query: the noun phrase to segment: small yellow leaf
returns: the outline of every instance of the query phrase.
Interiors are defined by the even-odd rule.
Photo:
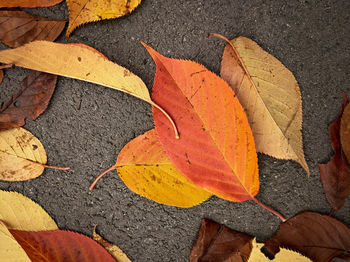
[[[25,252],[20,245],[12,235],[9,231],[5,225],[5,224],[0,221],[0,255],[1,261],[12,262],[29,262],[31,261]]]
[[[191,207],[200,203],[208,199],[212,194],[193,184],[176,169],[167,157],[158,139],[155,128],[135,138],[124,147],[118,156],[116,167],[119,175],[125,184],[134,192],[159,203],[169,205],[181,207]]]
[[[257,151],[281,159],[290,159],[299,163],[306,171],[309,175],[309,169],[304,157],[301,128],[302,128],[302,105],[300,89],[296,80],[292,73],[278,60],[270,54],[265,51],[256,43],[250,39],[243,37],[238,37],[230,41],[225,48],[221,65],[221,76],[232,87],[244,109],[246,110],[247,116],[252,129]]]
[[[0,180],[13,181],[21,181],[35,178],[42,174],[45,165],[47,161],[46,153],[44,147],[38,139],[28,131],[22,128],[14,128],[0,132]]]
[[[127,256],[118,246],[114,245],[103,239],[100,235],[96,233],[96,227],[95,225],[93,232],[93,239],[106,249],[116,260],[118,262],[131,262],[131,261]]]
[[[101,0],[65,0],[68,6],[69,12],[69,24],[66,35],[68,37],[75,28],[85,23],[97,21],[107,19],[117,18],[125,15],[132,12],[136,7],[140,4],[141,0],[115,0],[111,1]]]
[[[8,228],[13,229],[27,231],[35,231],[54,230],[58,229],[57,225],[49,215],[37,204],[30,199],[16,192],[9,192],[0,190],[0,220],[3,221]]]
[[[275,259],[272,260],[274,262],[310,262],[312,261],[308,258],[296,252],[287,249],[281,248],[279,252],[276,254]],[[267,258],[260,250],[265,245],[262,243],[257,243],[255,238],[252,243],[253,246],[251,254],[249,258],[249,262],[270,262],[271,260]]]

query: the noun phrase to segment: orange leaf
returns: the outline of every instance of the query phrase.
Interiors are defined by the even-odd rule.
[[[158,103],[174,118],[180,134],[180,139],[175,139],[171,127],[168,122],[157,110],[153,110],[153,114],[156,128],[162,146],[175,167],[193,183],[225,199],[233,201],[243,201],[253,199],[259,190],[259,183],[257,157],[253,136],[245,113],[234,93],[226,82],[203,66],[193,62],[168,58],[161,55],[145,44],[144,45],[153,58],[157,66],[152,97]]]
[[[48,261],[53,262],[58,261],[73,262],[77,261],[84,262],[102,262],[115,261],[109,253],[104,248],[88,237],[74,232],[59,230],[34,232],[8,229],[27,254],[32,261]]]
[[[0,0],[0,8],[5,7],[27,7],[31,8],[40,7],[47,7],[56,5],[63,1],[64,0]]]

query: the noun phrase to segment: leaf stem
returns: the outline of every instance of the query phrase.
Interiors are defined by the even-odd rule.
[[[48,168],[60,170],[68,170],[71,168],[69,167],[63,167],[53,166],[42,164],[43,167]]]
[[[90,191],[93,190],[93,189],[98,181],[106,174],[111,171],[115,169],[115,166],[113,166],[111,167],[100,174],[94,181],[90,186],[89,189]]]
[[[285,218],[278,212],[270,208],[262,203],[258,200],[256,198],[252,197],[252,200],[262,207],[264,208],[275,215],[280,218],[282,222],[285,222],[286,220],[286,218]]]

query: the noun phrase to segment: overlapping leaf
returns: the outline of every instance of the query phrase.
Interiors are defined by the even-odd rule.
[[[89,22],[93,22],[105,19],[109,19],[116,18],[123,16],[131,12],[140,4],[141,0],[120,0],[116,1],[94,0],[66,0],[69,11],[69,23],[66,35],[68,37],[75,28],[81,25]]]
[[[47,161],[46,151],[40,141],[28,131],[22,128],[15,128],[10,130],[0,131],[0,179],[10,181],[21,181],[35,178],[40,175],[41,175],[44,170],[44,166]]]
[[[171,125],[157,110],[153,110],[154,121],[159,139],[165,151],[175,167],[193,183],[223,198],[233,201],[242,201],[251,199],[258,193],[259,184],[257,158],[253,136],[243,109],[231,88],[220,78],[201,65],[188,61],[166,58],[148,46],[144,44],[156,63],[157,68],[154,83],[152,98],[163,107],[174,119],[180,133],[180,139],[173,138]]]
[[[64,0],[0,0],[0,8],[5,7],[27,7],[31,8],[40,7],[46,7],[55,5],[63,1]]]
[[[25,123],[25,117],[33,120],[35,119],[46,110],[55,88],[57,79],[56,75],[49,74],[35,71],[31,71],[27,77],[21,82],[19,91],[12,96],[10,100],[3,104],[0,109],[0,130],[4,130],[16,127],[23,126]]]
[[[256,145],[256,150],[274,157],[282,159],[290,159],[299,163],[306,171],[309,175],[309,169],[304,157],[301,129],[302,125],[302,105],[301,96],[298,84],[293,75],[283,64],[274,57],[265,51],[253,41],[244,37],[238,37],[230,41],[231,45],[227,44],[223,55],[221,67],[221,75],[224,80],[228,82],[235,92],[240,102],[246,111],[253,132]]]
[[[0,219],[8,228],[29,231],[52,230],[58,229],[57,225],[49,215],[37,204],[30,199],[17,192],[9,192],[0,190]]]
[[[160,144],[155,130],[153,129],[137,137],[126,145],[122,150],[118,156],[116,167],[119,175],[125,184],[134,192],[159,203],[181,207],[191,207],[200,203],[208,199],[212,194],[196,186],[189,181],[175,168],[166,155]]]
[[[9,229],[11,233],[24,250],[32,261],[47,261],[54,262],[58,261],[73,262],[79,261],[84,262],[102,262],[115,261],[111,255],[101,246],[91,239],[83,235],[73,232],[60,230],[48,231],[42,231],[36,232],[15,230]]]
[[[348,260],[350,259],[350,229],[345,225],[332,217],[312,212],[304,212],[292,218],[281,224],[277,234],[265,242],[264,248],[269,252],[272,259],[281,247],[297,251],[317,262],[329,262],[336,257]]]
[[[329,134],[333,149],[334,149],[335,153],[328,163],[324,164],[319,164],[320,175],[323,188],[326,194],[326,198],[329,203],[332,207],[334,212],[339,209],[343,206],[345,200],[350,193],[350,165],[348,161],[342,148],[342,145],[340,137],[340,128],[341,120],[345,106],[348,104],[348,101],[345,93],[343,93],[343,100],[342,105],[337,118],[329,127]],[[343,139],[349,139],[348,137]]]
[[[0,12],[0,40],[7,45],[11,47],[17,47],[32,41],[37,40],[43,40],[54,41],[61,33],[65,26],[66,21],[58,20],[50,20],[46,18],[34,15],[32,15],[22,11],[10,11],[4,10]]]

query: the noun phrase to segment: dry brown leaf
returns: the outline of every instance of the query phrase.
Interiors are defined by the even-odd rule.
[[[341,118],[340,129],[340,139],[342,148],[345,155],[349,163],[350,163],[350,104],[347,104],[344,110]]]
[[[29,231],[55,230],[58,229],[56,224],[51,217],[47,214],[43,208],[34,202],[30,199],[17,192],[12,192],[4,191],[0,190],[0,219],[9,229],[13,229]]]
[[[63,1],[64,0],[0,0],[0,8],[5,7],[27,7],[31,8],[38,7],[46,7],[55,5]]]
[[[4,77],[3,70],[0,69],[0,85],[2,82]]]
[[[41,175],[44,170],[47,159],[46,153],[44,148],[40,141],[28,131],[22,128],[15,128],[0,132],[0,180],[13,181],[21,181],[35,178],[40,175]]]
[[[69,23],[68,28],[66,34],[68,38],[75,28],[81,25],[89,22],[93,22],[106,19],[118,18],[132,12],[136,7],[140,4],[141,0],[120,0],[116,1],[94,0],[66,0],[67,5],[69,10]]]
[[[299,163],[306,171],[309,175],[309,169],[304,157],[301,129],[302,127],[302,105],[301,96],[298,84],[292,73],[278,60],[270,54],[265,51],[256,43],[250,39],[243,37],[238,37],[230,41],[231,45],[226,46],[224,52],[221,67],[221,75],[224,80],[228,82],[235,92],[240,102],[245,109],[253,132],[257,151],[281,159],[290,159]]]
[[[65,26],[66,21],[60,20],[50,20],[46,18],[34,15],[32,15],[22,11],[10,11],[4,10],[0,12],[0,40],[5,44],[9,46],[14,48],[35,40],[43,40],[54,41],[61,33]]]
[[[115,258],[117,262],[131,262],[131,261],[127,256],[118,246],[114,245],[103,239],[100,235],[96,233],[96,227],[95,225],[93,232],[93,239],[101,245]]]

